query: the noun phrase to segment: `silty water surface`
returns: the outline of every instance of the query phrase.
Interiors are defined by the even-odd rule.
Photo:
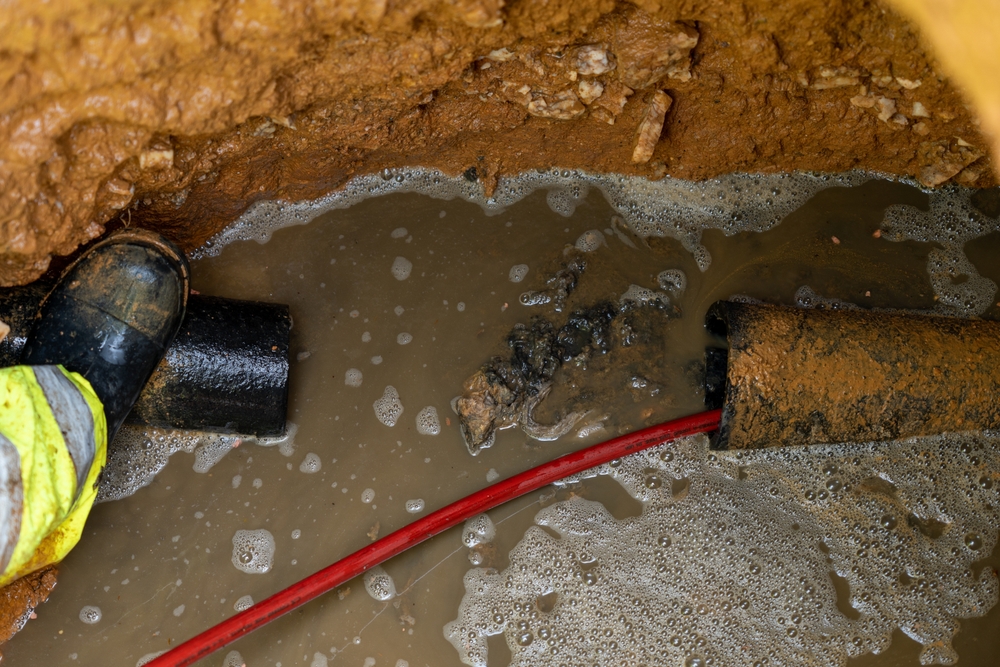
[[[159,475],[132,496],[95,507],[82,543],[65,562],[54,596],[3,652],[12,664],[133,664],[235,613],[233,608],[262,598],[424,513],[549,458],[621,432],[703,409],[691,372],[707,341],[700,322],[710,302],[735,295],[806,306],[854,304],[974,315],[995,312],[991,266],[973,239],[996,230],[996,222],[969,209],[967,193],[924,194],[906,185],[848,178],[726,182],[709,196],[684,185],[685,205],[649,213],[661,193],[629,202],[615,181],[605,187],[617,209],[586,187],[594,181],[558,174],[511,186],[506,208],[486,216],[479,205],[407,193],[366,199],[367,182],[343,210],[265,210],[194,266],[194,287],[203,293],[289,303],[294,316],[291,418],[298,431],[268,449],[234,438],[134,438],[145,453],[118,464],[118,484],[107,496],[125,495],[179,449]],[[516,501],[489,513],[494,537],[457,528],[386,564],[375,579],[355,581],[235,645],[247,665],[458,664],[489,654],[489,664],[595,661],[601,664],[808,664],[920,664],[921,646],[894,627],[902,625],[946,661],[955,616],[972,615],[952,641],[963,664],[990,664],[998,649],[989,586],[998,507],[983,484],[970,496],[958,492],[985,477],[998,483],[995,458],[973,453],[973,444],[995,452],[994,440],[968,438],[943,445],[937,442],[867,445],[863,452],[767,453],[740,462],[725,454],[711,459],[698,440],[685,443],[670,457],[658,452],[593,477]],[[472,459],[462,443],[450,404],[465,379],[502,346],[508,330],[537,312],[558,319],[548,308],[522,306],[518,298],[558,270],[567,244],[584,250],[589,264],[569,308],[622,296],[632,286],[670,292],[683,314],[665,326],[656,363],[647,369],[661,391],[652,396],[615,388],[624,376],[596,363],[577,389],[618,397],[599,406],[609,417],[548,444],[530,440],[518,429],[501,432],[495,446]],[[862,495],[869,506],[848,516],[834,495],[811,502],[805,494],[823,492],[832,461],[837,484],[860,486],[873,475],[891,472],[896,493]],[[558,383],[535,417],[556,420],[574,399],[573,383]],[[462,583],[492,576],[472,563],[511,577],[512,589],[494,598]],[[950,520],[946,538],[929,538],[906,522],[907,512]],[[920,466],[905,467],[909,454],[955,451],[932,480]],[[618,581],[606,571],[615,558],[644,577]],[[682,293],[656,277],[679,270],[687,281]],[[547,653],[562,637],[584,653]],[[593,535],[570,537],[574,526],[589,518]],[[99,621],[82,623],[81,609],[100,607]],[[226,650],[201,662],[213,666],[233,657]],[[742,202],[708,206],[720,194]],[[272,227],[314,217],[308,226]],[[956,591],[945,606],[940,588]],[[264,246],[241,237],[271,237]]]

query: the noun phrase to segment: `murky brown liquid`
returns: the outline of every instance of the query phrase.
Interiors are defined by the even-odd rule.
[[[4,650],[6,665],[134,665],[141,656],[169,647],[232,615],[234,601],[248,593],[257,601],[416,518],[403,507],[408,499],[424,499],[428,512],[485,486],[490,468],[505,477],[609,435],[536,443],[515,428],[499,434],[496,445],[472,459],[464,447],[450,403],[465,379],[502,346],[510,327],[546,310],[521,306],[519,294],[538,287],[559,267],[563,247],[588,230],[611,228],[613,212],[595,192],[568,219],[552,213],[539,192],[500,215],[486,217],[476,205],[395,194],[320,216],[307,226],[278,230],[268,244],[236,243],[193,267],[193,287],[206,294],[289,303],[294,317],[291,420],[299,426],[292,455],[247,444],[233,450],[205,475],[191,471],[192,455],[179,452],[151,485],[127,499],[95,507],[80,545],[66,558],[54,596]],[[818,295],[875,307],[928,308],[934,299],[925,268],[930,245],[873,238],[887,204],[924,204],[923,194],[900,184],[871,183],[857,188],[825,190],[770,232],[729,237],[708,231],[703,239],[713,258],[710,270],[701,275],[690,256],[673,241],[654,238],[631,249],[616,236],[606,236],[606,246],[588,255],[589,267],[571,301],[571,307],[619,297],[631,283],[652,287],[663,269],[683,269],[689,284],[679,303],[684,315],[665,328],[657,379],[666,391],[637,402],[624,392],[600,408],[611,413],[610,434],[703,410],[702,397],[688,369],[701,358],[707,338],[701,324],[711,302],[737,294],[791,304],[797,289],[808,284]],[[457,528],[387,563],[400,595],[393,602],[375,602],[358,579],[234,644],[250,665],[312,665],[317,651],[338,664],[362,665],[369,656],[379,665],[460,665],[455,650],[443,637],[442,626],[453,619],[464,591],[461,577],[471,566]],[[491,566],[502,568],[541,504],[555,502],[565,493],[548,490],[507,504],[490,513],[498,529]],[[996,607],[985,618],[964,620],[955,644],[964,665],[993,665],[1000,652]],[[269,529],[276,542],[274,566],[267,574],[245,574],[232,566],[232,538],[237,529]],[[640,505],[609,479],[587,481],[585,493],[606,503],[616,517],[638,514]],[[919,646],[898,632],[887,654],[854,660],[855,665],[917,665]],[[388,384],[397,388],[405,409],[395,428],[377,422],[372,405]],[[442,421],[440,436],[419,435],[413,418],[425,406],[435,406]],[[560,387],[535,415],[541,420],[557,416],[572,392]],[[412,274],[400,282],[389,271],[397,255],[412,261]],[[84,604],[101,607],[102,621],[87,626],[77,616]],[[490,665],[506,665],[503,638],[490,641]],[[323,468],[312,475],[298,470],[307,453],[318,454]],[[524,282],[513,284],[507,275],[515,263],[530,266]],[[352,367],[363,371],[361,387],[345,386],[345,372]],[[226,650],[198,664],[221,665]],[[361,501],[366,488],[376,492],[371,503]],[[413,342],[399,344],[400,333],[410,333]],[[983,566],[1000,567],[996,553]]]

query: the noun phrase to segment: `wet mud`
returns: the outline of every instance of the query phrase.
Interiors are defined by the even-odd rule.
[[[417,164],[476,179],[491,193],[502,176],[554,167],[699,180],[730,172],[841,171],[858,168],[911,177],[931,187],[950,181],[981,186],[993,184],[987,142],[957,89],[945,78],[914,27],[883,3],[853,0],[795,2],[704,0],[689,3],[578,1],[537,2],[470,0],[459,2],[230,2],[226,0],[177,0],[129,3],[128,11],[98,1],[13,2],[0,20],[0,283],[24,284],[44,272],[53,255],[66,255],[111,227],[134,224],[163,231],[190,251],[259,200],[308,200],[338,189],[354,176]]]
[[[938,244],[875,235],[884,225],[886,207],[903,203],[928,209],[928,195],[898,183],[872,183],[820,192],[770,231],[730,234],[707,230],[701,239],[713,258],[706,272],[678,239],[629,236],[616,222],[616,212],[595,192],[580,201],[571,217],[555,213],[541,191],[493,216],[462,200],[442,201],[411,194],[381,197],[320,215],[307,225],[275,230],[266,244],[240,240],[193,264],[193,286],[203,294],[288,303],[293,317],[290,420],[298,426],[292,439],[269,446],[229,442],[213,466],[199,466],[195,454],[177,452],[163,471],[132,496],[95,507],[81,543],[61,565],[59,584],[25,629],[3,648],[5,663],[104,665],[109,655],[129,666],[233,614],[246,595],[258,600],[410,521],[413,517],[560,454],[628,430],[702,410],[704,395],[691,374],[711,339],[702,324],[711,302],[737,295],[789,305],[844,302],[891,308],[932,309],[940,302],[928,269]],[[607,476],[525,497],[489,513],[496,537],[470,549],[457,528],[384,565],[398,595],[385,601],[373,598],[360,578],[234,644],[248,665],[343,664],[462,664],[442,628],[455,618],[465,592],[462,578],[475,564],[504,570],[539,510],[581,498],[602,502],[614,520],[637,520],[647,505]],[[466,382],[494,358],[509,359],[508,335],[540,314],[558,331],[572,314],[603,302],[619,303],[633,284],[656,292],[678,284],[658,277],[685,275],[684,291],[670,294],[681,315],[666,319],[647,349],[660,352],[607,363],[614,355],[593,354],[584,370],[566,361],[551,374],[551,390],[532,415],[537,422],[551,425],[573,410],[594,409],[601,428],[584,417],[561,439],[544,443],[515,428],[498,431],[494,445],[470,457],[452,404]],[[548,305],[524,306],[520,295],[546,289],[546,280],[566,266],[565,248],[593,247],[594,229],[602,242],[583,254],[588,264],[559,314]],[[964,665],[990,665],[998,650],[996,606],[982,617],[962,619],[953,643]],[[917,665],[920,645],[897,632],[885,654],[850,658],[849,665]],[[501,635],[488,639],[491,666],[514,654]],[[937,484],[960,484],[963,468],[939,470]],[[668,485],[672,502],[683,502],[688,489],[680,478]],[[765,491],[771,463],[751,470]],[[983,555],[974,568],[998,568],[997,554]],[[86,605],[102,610],[95,624],[80,619]],[[767,494],[745,487],[755,503],[767,508]],[[225,651],[199,664],[223,664]],[[381,579],[371,583],[380,598],[387,589]],[[253,573],[236,565],[261,564]],[[693,520],[691,535],[705,528]]]

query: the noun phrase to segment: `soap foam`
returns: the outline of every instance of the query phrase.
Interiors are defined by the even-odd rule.
[[[235,611],[240,612],[245,610],[254,605],[254,601],[250,595],[245,595],[237,599],[233,606]]]
[[[466,592],[455,619],[444,630],[466,665],[486,666],[488,636],[502,634],[511,652],[511,665],[622,664],[677,665],[845,665],[849,657],[884,651],[897,627],[922,645],[921,664],[951,664],[958,658],[950,643],[961,618],[984,615],[998,600],[998,575],[988,567],[976,575],[972,565],[993,551],[1000,523],[1000,433],[935,436],[891,442],[713,453],[702,435],[631,455],[584,474],[613,476],[643,506],[642,515],[616,520],[602,504],[575,496],[541,510],[519,544],[511,552],[507,570],[471,569],[465,576]],[[848,618],[839,609],[831,574],[845,579],[857,618]],[[929,528],[936,520],[947,527],[939,537]]]
[[[478,545],[488,543],[492,541],[496,534],[496,529],[492,521],[487,514],[480,514],[468,520],[465,525],[463,530],[462,537],[463,544],[470,548]]]
[[[513,283],[520,283],[526,276],[529,270],[528,264],[518,264],[511,267],[508,276],[509,281]]]
[[[302,473],[310,474],[318,472],[322,466],[320,457],[317,454],[309,452],[300,464],[299,469]]]

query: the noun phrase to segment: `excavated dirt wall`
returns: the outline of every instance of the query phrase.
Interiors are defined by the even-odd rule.
[[[417,163],[480,180],[489,191],[502,174],[553,166],[699,180],[730,171],[869,169],[913,177],[930,186],[953,180],[970,185],[992,185],[986,142],[955,88],[943,76],[909,24],[882,4],[860,0],[700,0],[616,2],[612,0],[313,0],[54,0],[46,4],[15,0],[0,15],[0,284],[29,282],[46,269],[53,254],[67,254],[114,223],[159,228],[189,249],[198,245],[260,198],[316,198],[357,174]]]

